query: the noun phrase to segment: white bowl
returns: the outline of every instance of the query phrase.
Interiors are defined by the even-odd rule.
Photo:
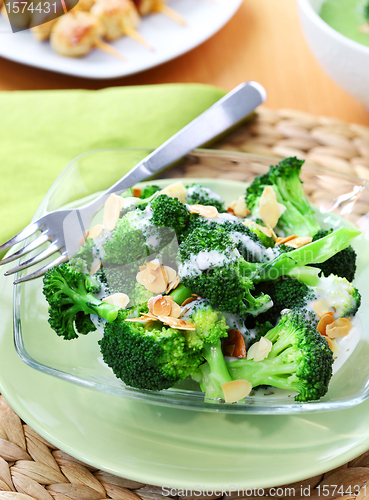
[[[304,33],[311,50],[316,58],[323,68],[332,79],[345,90],[362,102],[369,108],[369,47],[365,46],[346,37],[329,26],[326,22],[322,20],[318,13],[324,0],[298,0],[300,17]]]

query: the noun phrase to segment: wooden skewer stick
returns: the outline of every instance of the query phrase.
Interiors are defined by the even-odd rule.
[[[167,16],[179,24],[186,26],[187,24],[184,18],[174,10],[172,9],[162,2],[158,1],[156,4],[155,9],[156,11],[161,13]]]
[[[117,50],[109,44],[108,43],[103,41],[104,40],[99,40],[95,42],[95,47],[114,57],[119,59],[122,61],[126,61],[126,58]]]
[[[147,41],[138,31],[133,28],[129,26],[125,26],[124,29],[124,33],[129,37],[135,40],[150,50],[153,51],[154,49]]]

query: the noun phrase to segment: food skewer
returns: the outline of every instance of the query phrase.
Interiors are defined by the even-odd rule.
[[[140,17],[137,9],[132,0],[97,0],[91,9],[90,13],[100,20],[104,28],[105,32],[104,37],[109,41],[113,41],[125,35],[135,40],[147,48],[153,51],[153,48],[141,34],[137,31],[140,21]]]
[[[145,16],[151,13],[161,13],[165,15],[173,20],[179,24],[183,25],[187,24],[184,18],[174,10],[167,6],[166,3],[167,0],[133,0],[141,16]]]
[[[70,57],[82,57],[88,54],[95,47],[108,53],[124,61],[123,56],[111,46],[102,40],[104,33],[104,28],[99,19],[87,12],[75,11],[62,16],[58,19],[51,32],[50,37],[50,43],[53,49],[59,54]]]

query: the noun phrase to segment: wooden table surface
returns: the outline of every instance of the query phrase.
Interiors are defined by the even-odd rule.
[[[290,108],[303,110],[318,115],[334,116],[349,122],[354,122],[369,125],[369,114],[360,103],[351,97],[330,80],[312,56],[302,34],[298,17],[296,0],[244,0],[243,4],[232,20],[216,35],[193,51],[163,65],[134,76],[112,80],[93,81],[61,75],[20,65],[0,58],[0,90],[63,89],[77,88],[96,89],[112,86],[152,84],[175,82],[196,82],[213,84],[229,89],[246,80],[255,80],[264,85],[268,94],[267,106],[271,108]]]

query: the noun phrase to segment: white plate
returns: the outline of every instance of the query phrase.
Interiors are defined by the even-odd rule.
[[[42,43],[34,40],[29,30],[13,34],[4,18],[0,18],[0,56],[14,61],[52,71],[92,79],[116,78],[133,74],[156,66],[185,53],[199,45],[212,36],[229,21],[241,4],[243,0],[171,0],[169,5],[186,19],[187,26],[182,26],[163,15],[157,14],[148,16],[143,19],[139,31],[156,50],[150,51],[134,41],[126,37],[114,42],[113,46],[126,57],[128,61],[121,61],[99,50],[95,50],[83,59],[66,58],[53,52],[48,42]]]

